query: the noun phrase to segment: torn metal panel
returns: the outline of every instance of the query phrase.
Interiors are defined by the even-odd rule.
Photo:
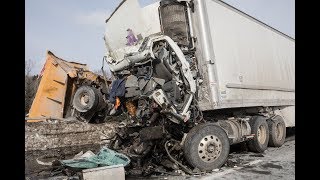
[[[137,77],[133,75],[129,75],[126,80],[125,87],[139,87],[138,82],[138,78]]]
[[[159,13],[161,17],[161,23],[163,31],[164,34],[170,37],[176,42],[180,45],[188,46],[190,42],[189,41],[189,36],[186,12],[187,12],[187,7],[182,3],[177,2],[169,5],[166,5],[164,2],[162,6],[160,2]]]
[[[140,36],[144,38],[152,34],[161,32],[160,21],[158,15],[158,10],[159,2],[154,3],[145,7],[141,7],[138,0],[123,0],[119,5],[106,21],[106,29],[105,36],[107,37],[109,46],[114,50],[116,54],[118,53],[122,54],[118,49],[126,47],[127,41],[127,29],[130,28],[133,32],[136,37]]]

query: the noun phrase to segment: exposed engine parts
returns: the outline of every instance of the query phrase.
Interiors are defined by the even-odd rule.
[[[183,158],[182,145],[181,141],[188,131],[198,123],[203,121],[202,114],[197,107],[196,95],[196,81],[198,73],[196,59],[192,53],[184,54],[175,42],[167,36],[161,35],[155,35],[146,38],[138,44],[121,59],[107,58],[109,66],[114,75],[115,79],[110,86],[108,93],[102,91],[102,87],[99,83],[93,82],[89,82],[85,83],[77,89],[72,102],[74,110],[73,115],[82,120],[90,122],[98,117],[113,116],[124,116],[123,125],[117,132],[117,136],[111,143],[111,148],[128,155],[132,159],[131,163],[130,174],[146,175],[150,172],[161,171],[156,169],[157,165],[161,164],[165,167],[171,169],[188,168],[180,162]]]
[[[125,55],[123,59],[118,59],[108,58],[108,63],[112,72],[117,79],[113,83],[109,97],[109,100],[112,104],[115,96],[119,98],[121,106],[118,110],[115,104],[108,115],[111,115],[122,108],[137,122],[143,122],[150,118],[152,113],[157,112],[164,116],[168,119],[177,124],[188,121],[191,117],[195,117],[190,107],[196,102],[193,101],[196,91],[197,66],[195,60],[191,53],[185,56],[179,47],[172,39],[167,36],[161,35],[154,35],[146,38],[135,46],[138,51],[130,51]],[[126,93],[120,93],[124,91]]]
[[[197,89],[196,82],[200,80],[196,58],[193,52],[184,53],[170,37],[163,35],[152,35],[130,47],[122,59],[115,59],[110,56],[106,59],[115,79],[110,86],[109,92],[103,91],[103,85],[97,81],[85,83],[77,89],[73,99],[74,116],[87,121],[102,119],[107,116],[123,116],[122,126],[118,128],[117,134],[109,147],[131,157],[131,162],[127,172],[132,175],[148,175],[153,172],[164,172],[159,168],[159,164],[167,170],[175,170],[180,169],[189,174],[199,173],[222,166],[228,155],[230,144],[238,143],[253,137],[249,123],[249,118],[244,117],[231,119],[216,120],[212,123],[207,123],[202,114],[197,103]],[[196,172],[190,169],[188,165],[198,169]]]
[[[34,126],[34,133],[29,138],[32,145],[25,148],[34,151],[52,149],[60,152],[62,147],[75,152],[73,146],[80,148],[90,148],[94,145],[104,145],[130,159],[124,166],[128,175],[147,176],[154,173],[169,174],[199,174],[219,168],[226,164],[231,144],[245,142],[248,150],[260,153],[264,152],[268,146],[280,147],[285,141],[287,127],[295,127],[294,48],[294,39],[262,23],[227,4],[219,1],[191,0],[164,0],[142,5],[136,0],[127,1],[123,0],[106,21],[106,29],[104,37],[106,49],[102,62],[101,74],[91,72],[86,64],[66,61],[48,51],[45,65],[40,74],[41,80],[30,111],[25,120],[29,122],[44,122],[41,126],[48,127],[49,123],[54,123],[52,132],[46,132],[41,139],[39,125]],[[103,70],[106,62],[111,74]],[[55,125],[59,121],[66,121],[61,125]],[[82,157],[79,152],[74,158]],[[47,134],[52,140],[46,140]],[[62,138],[55,136],[58,132]],[[93,166],[98,168],[101,163]]]

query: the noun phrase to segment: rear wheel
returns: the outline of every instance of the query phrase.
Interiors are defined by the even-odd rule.
[[[282,117],[278,115],[277,115],[271,119],[268,120],[269,134],[270,137],[268,145],[274,147],[279,147],[283,145],[285,141],[286,133],[286,127],[284,121]]]
[[[266,118],[261,116],[255,116],[251,118],[249,122],[251,129],[251,133],[256,135],[252,139],[248,141],[248,149],[254,152],[263,152],[267,149],[268,145],[269,137],[269,130],[268,125],[266,121]]]
[[[192,167],[197,168],[202,171],[209,171],[213,169],[221,167],[226,161],[229,153],[230,146],[227,134],[222,128],[212,123],[206,123],[197,126],[191,129],[187,136],[185,140],[184,147],[184,155],[187,161]]]
[[[94,91],[96,91],[93,87],[87,86],[80,86],[82,87],[78,88],[74,96],[73,101],[73,106],[77,111],[82,112],[88,112],[93,109],[97,107],[99,100],[98,94]]]

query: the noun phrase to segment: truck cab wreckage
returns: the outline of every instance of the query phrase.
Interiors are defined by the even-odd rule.
[[[136,0],[123,0],[107,20],[107,30],[104,38],[107,49],[103,62],[107,63],[114,78],[112,83],[102,76],[90,72],[85,65],[66,62],[49,52],[47,57],[53,61],[48,62],[28,118],[29,122],[45,119],[76,119],[83,122],[96,123],[106,123],[113,118],[117,118],[119,123],[113,138],[108,144],[109,147],[130,157],[131,161],[127,168],[127,173],[133,175],[149,175],[154,172],[163,172],[159,165],[171,170],[182,170],[189,175],[213,170],[224,165],[228,157],[230,145],[242,142],[246,142],[250,150],[257,152],[264,152],[268,146],[281,146],[284,142],[287,127],[294,127],[294,72],[291,71],[294,66],[294,41],[288,37],[218,0],[206,0],[160,1],[141,8]],[[272,34],[271,43],[279,49],[278,56],[265,53],[272,47],[264,46],[248,38],[253,29],[268,35]],[[268,65],[269,70],[255,71],[267,63],[269,57],[282,62],[284,66]],[[237,52],[231,56],[227,47],[237,47]],[[254,47],[259,50],[253,50],[253,57],[245,48]],[[269,76],[258,75],[272,71],[276,72]],[[256,36],[262,42],[266,42],[264,36]],[[51,65],[60,70],[49,70]],[[242,64],[238,64],[238,60],[229,60],[233,58],[241,60]],[[228,18],[229,24],[220,19]],[[281,73],[283,67],[288,74]],[[227,34],[234,30],[236,34]],[[125,19],[121,24],[118,19]],[[130,16],[123,17],[128,12]]]

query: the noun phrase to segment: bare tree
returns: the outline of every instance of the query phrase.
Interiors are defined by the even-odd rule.
[[[110,71],[111,70],[105,70],[104,69],[107,80],[111,80],[112,79],[112,75]],[[102,69],[99,69],[92,71],[96,74],[103,76],[103,74]]]
[[[25,63],[25,76],[30,76],[31,72],[35,65],[35,62],[30,59],[28,60],[26,60]]]
[[[31,106],[36,93],[40,80],[38,77],[38,75],[31,75],[31,73],[35,65],[35,62],[29,59],[25,61],[25,111],[26,115],[28,113]]]

